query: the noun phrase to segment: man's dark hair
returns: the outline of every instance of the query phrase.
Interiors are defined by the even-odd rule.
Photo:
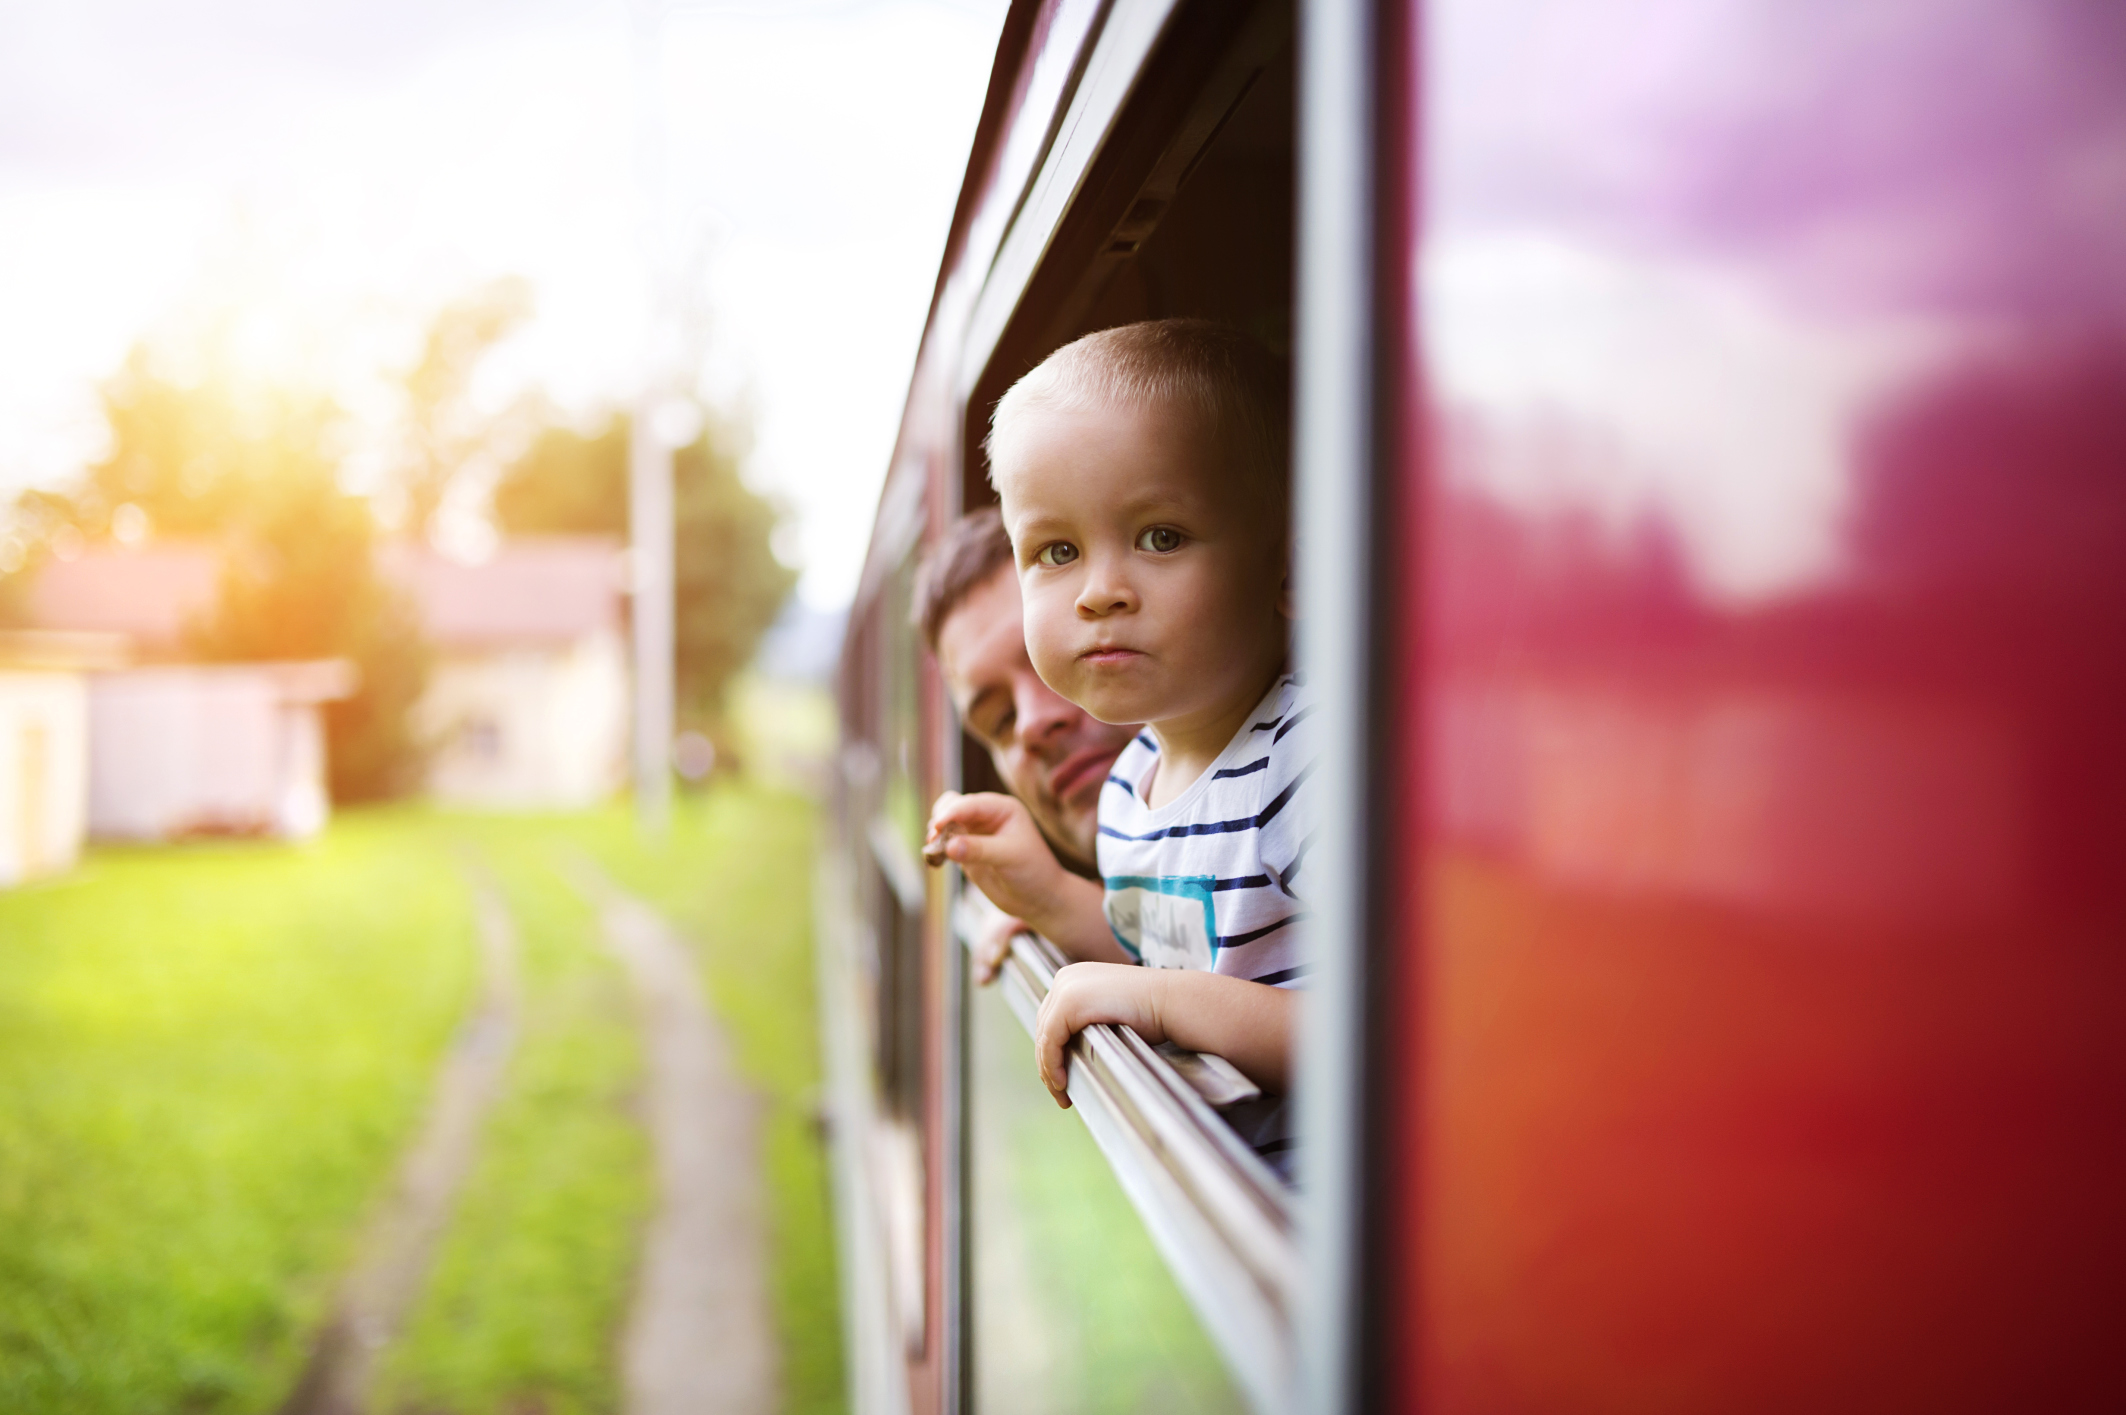
[[[1013,550],[998,507],[987,507],[962,516],[924,556],[915,576],[912,618],[935,653],[943,622],[975,588],[987,581],[1000,568],[1012,565]]]

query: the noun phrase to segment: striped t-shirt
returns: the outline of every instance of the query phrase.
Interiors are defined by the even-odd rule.
[[[1304,865],[1316,824],[1306,783],[1314,767],[1304,723],[1312,711],[1294,674],[1276,682],[1216,761],[1178,797],[1153,810],[1143,803],[1143,792],[1161,759],[1151,733],[1141,733],[1119,756],[1099,798],[1097,858],[1105,889],[1103,905],[1109,925],[1127,952],[1148,966],[1198,968],[1270,984],[1293,986],[1302,974],[1292,925],[1300,916]]]

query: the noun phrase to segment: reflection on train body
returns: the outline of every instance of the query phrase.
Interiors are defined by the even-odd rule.
[[[1992,1408],[2082,1397],[2122,1243],[2110,1197],[2126,1179],[2126,1049],[2117,1044],[2126,870],[2126,291],[2119,236],[2126,154],[2126,25],[2103,7],[2007,0],[1859,6],[1448,1],[1426,10],[1423,222],[1415,335],[1433,404],[1411,605],[1427,636],[1412,896],[1426,957],[1407,981],[1425,1040],[1403,1056],[1428,1079],[1406,1110],[1427,1178],[1402,1389],[1428,1408]]]

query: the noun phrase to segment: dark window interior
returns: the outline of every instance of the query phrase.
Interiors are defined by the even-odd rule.
[[[1294,193],[1294,59],[1290,0],[1255,4],[1205,3],[1185,7],[1116,126],[1116,135],[1097,161],[967,406],[963,503],[968,510],[995,502],[981,448],[990,411],[1006,387],[1055,349],[1086,333],[1148,318],[1211,317],[1247,330],[1280,355],[1289,355],[1293,319]],[[981,745],[963,736],[962,778],[967,790],[1003,789]]]

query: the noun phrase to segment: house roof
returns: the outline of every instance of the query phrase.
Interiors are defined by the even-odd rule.
[[[474,566],[448,559],[424,547],[389,544],[380,548],[379,567],[385,577],[411,593],[428,637],[443,650],[568,643],[592,633],[619,629],[623,620],[620,542],[604,536],[535,537],[503,543],[491,558]],[[214,547],[196,543],[162,543],[134,549],[96,546],[70,561],[51,561],[41,569],[30,593],[31,622],[41,630],[124,634],[144,654],[163,658],[181,649],[186,627],[212,611],[218,589],[221,556]]]
[[[125,634],[142,652],[168,651],[180,647],[187,625],[211,611],[218,590],[219,556],[211,546],[180,541],[128,549],[112,546],[91,547],[72,560],[52,560],[38,570],[27,605],[32,623],[41,630]]]
[[[593,633],[619,630],[622,620],[622,564],[619,542],[611,537],[532,537],[503,543],[491,558],[474,566],[450,560],[426,548],[392,544],[384,549],[380,562],[385,575],[412,593],[429,637],[444,650],[568,642]]]

